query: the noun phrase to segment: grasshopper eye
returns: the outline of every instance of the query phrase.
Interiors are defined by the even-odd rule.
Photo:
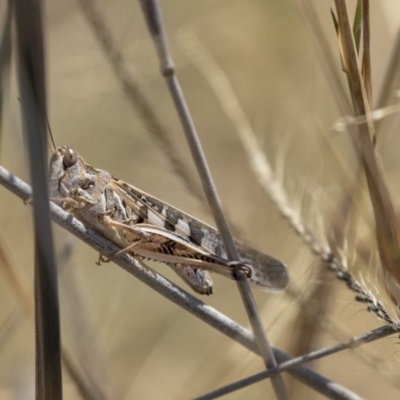
[[[93,182],[88,180],[89,181],[84,182],[81,187],[82,189],[86,191],[93,188],[94,187],[94,183]]]
[[[77,161],[77,153],[71,148],[67,147],[63,158],[63,163],[66,168],[73,166]]]

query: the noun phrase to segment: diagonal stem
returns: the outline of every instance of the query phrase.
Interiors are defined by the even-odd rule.
[[[398,332],[399,330],[399,325],[385,325],[378,328],[358,336],[352,338],[346,342],[327,347],[323,349],[317,350],[296,358],[294,358],[268,370],[253,375],[220,388],[207,394],[196,398],[196,400],[211,400],[233,392],[260,381],[271,377],[278,373],[289,369],[339,352],[348,349],[353,349],[359,346],[388,336]],[[347,398],[352,400],[359,397],[355,396],[351,393],[347,393]]]
[[[147,266],[127,254],[124,254],[113,259],[115,263],[166,298],[225,335],[229,337],[256,354],[261,354],[252,333],[218,311],[167,280]],[[100,253],[111,258],[120,248],[99,234],[84,225],[70,214],[51,202],[50,207],[52,220]],[[354,393],[337,383],[333,382],[309,368],[300,365],[287,372],[311,388],[331,399],[349,400],[344,393]],[[32,195],[32,189],[24,182],[0,165],[0,184],[26,202]],[[273,348],[274,355],[280,363],[290,360],[290,356],[277,348]]]
[[[213,180],[195,127],[192,119],[176,74],[174,64],[168,46],[167,39],[162,20],[161,10],[157,0],[141,0],[142,9],[151,34],[156,47],[161,66],[161,72],[165,78],[178,113],[198,172],[215,221],[225,247],[228,258],[232,261],[241,261],[229,227]],[[268,340],[253,296],[248,283],[244,274],[237,274],[237,283],[240,294],[255,335],[257,344],[266,367],[272,367],[277,365],[271,346]],[[276,394],[279,399],[289,399],[286,388],[281,376],[277,375],[271,380]]]

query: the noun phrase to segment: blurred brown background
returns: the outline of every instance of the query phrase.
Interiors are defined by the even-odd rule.
[[[298,3],[294,1],[166,1],[161,1],[171,48],[180,80],[198,130],[226,211],[245,239],[254,246],[281,259],[290,267],[291,285],[300,295],[255,293],[270,339],[274,345],[289,353],[297,353],[304,319],[301,304],[319,281],[319,263],[283,219],[259,186],[231,123],[203,76],[183,50],[181,42],[183,34],[193,33],[215,58],[226,74],[265,152],[280,175],[293,203],[323,241],[329,236],[332,205],[340,198],[341,188],[329,159],[325,155],[321,135],[325,134],[350,170],[354,167],[354,154],[345,133],[332,133],[331,127],[339,116],[327,75],[323,71]],[[61,266],[60,283],[63,342],[97,378],[110,399],[188,399],[263,369],[262,363],[257,357],[169,302],[113,264],[95,265],[98,254],[60,229],[55,228],[58,250],[73,249],[73,255]],[[173,171],[166,154],[142,122],[124,93],[77,1],[47,2],[46,11],[49,111],[51,126],[57,145],[66,144],[78,150],[90,165],[103,169],[209,223],[213,221],[201,200],[192,195]],[[164,82],[137,1],[96,1],[96,6],[127,62],[126,67],[137,82],[175,144],[178,153],[197,180],[180,125]],[[313,368],[366,398],[398,399],[397,337],[390,337],[352,352],[343,352],[313,364]],[[1,344],[0,369],[0,399],[34,398],[34,334],[32,317],[22,311]],[[31,210],[4,189],[0,189],[0,221],[2,241],[13,266],[32,288],[32,237]],[[339,281],[334,280],[327,322],[322,323],[314,349],[344,340],[380,325]],[[371,2],[373,94],[377,98],[399,25],[400,7],[396,0]],[[22,138],[14,70],[11,77],[1,145],[1,164],[23,179],[28,179]],[[248,322],[235,283],[215,276],[214,295],[203,300],[245,326]],[[381,147],[395,205],[399,194],[396,129],[390,129]],[[0,279],[0,321],[4,321],[21,305],[4,273]],[[330,2],[313,1],[337,62],[337,41],[330,14]],[[228,396],[232,399],[272,398],[269,382],[263,382]],[[289,382],[293,399],[318,399],[323,397],[300,385]],[[71,378],[64,374],[65,399],[81,399]],[[366,222],[357,234],[359,240],[370,240],[372,218],[366,214]],[[156,264],[155,269],[179,285],[184,285],[167,266]],[[365,277],[367,286],[379,292],[378,281],[373,272]],[[344,250],[350,266],[353,262],[354,248]],[[371,266],[378,264],[376,252],[371,251]]]

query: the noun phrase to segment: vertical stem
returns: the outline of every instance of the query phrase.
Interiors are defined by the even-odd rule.
[[[15,0],[18,55],[18,69],[19,87],[22,106],[22,117],[27,146],[29,150],[29,164],[33,190],[34,221],[35,233],[35,320],[36,342],[36,400],[62,400],[62,388],[59,313],[57,275],[50,217],[50,211],[48,191],[48,177],[46,135],[46,100],[43,29],[42,24],[42,5],[40,0]]]

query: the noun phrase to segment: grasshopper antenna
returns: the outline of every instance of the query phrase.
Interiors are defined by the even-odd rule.
[[[47,113],[46,114],[46,121],[48,132],[48,143],[53,152],[56,152],[57,148],[54,140],[54,136],[53,136],[49,121]]]
[[[48,144],[50,148],[53,152],[56,152],[57,147],[56,147],[54,139],[50,125],[47,113],[46,111],[46,123],[49,136],[48,137]],[[17,98],[20,103],[23,103],[21,98],[19,97]]]

